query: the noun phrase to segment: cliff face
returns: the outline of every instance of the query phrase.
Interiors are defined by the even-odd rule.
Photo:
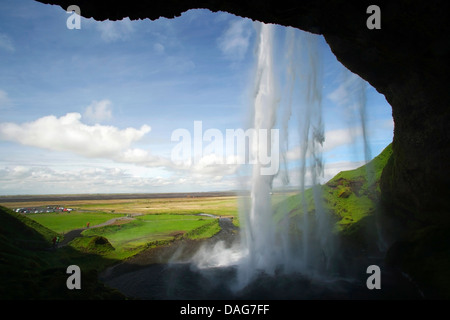
[[[449,135],[450,107],[450,91],[448,87],[450,71],[450,45],[449,2],[444,0],[429,1],[407,0],[386,1],[346,0],[299,0],[295,1],[279,0],[252,0],[248,1],[236,0],[130,0],[118,2],[81,0],[37,0],[44,3],[58,4],[65,10],[69,5],[76,4],[81,8],[81,15],[99,20],[115,20],[127,17],[131,19],[156,19],[160,17],[172,18],[189,9],[206,8],[212,11],[224,11],[263,22],[295,27],[307,31],[323,35],[340,62],[353,72],[361,76],[386,97],[391,106],[395,124],[392,156],[382,176],[381,187],[388,236],[394,241],[402,237],[405,233],[432,225],[450,225],[450,167],[448,163],[450,152]],[[381,10],[381,29],[369,30],[366,26],[366,21],[370,14],[366,13],[367,6],[377,4]]]

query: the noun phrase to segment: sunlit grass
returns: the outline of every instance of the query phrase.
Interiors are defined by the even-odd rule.
[[[126,224],[106,226],[98,228],[86,229],[82,234],[85,239],[79,239],[71,245],[84,247],[88,242],[88,238],[95,236],[101,236],[106,238],[116,250],[107,252],[107,257],[122,258],[132,255],[150,246],[159,245],[168,243],[178,237],[186,237],[194,239],[206,238],[212,236],[220,230],[218,226],[217,219],[208,217],[192,215],[181,215],[160,214],[156,215],[145,215],[136,217],[136,219]]]
[[[317,202],[321,204],[322,208],[328,212],[336,222],[336,231],[341,231],[358,222],[365,217],[373,214],[378,200],[380,191],[379,184],[381,173],[392,153],[392,146],[388,145],[380,154],[367,164],[353,170],[343,171],[339,173],[324,185],[316,186],[316,196],[315,198],[313,188],[306,189],[303,194],[292,195],[283,201],[278,201],[275,205],[275,221],[278,222],[285,217],[292,218],[297,218],[306,213],[310,214],[314,214]]]
[[[26,216],[46,227],[58,233],[65,233],[71,230],[78,229],[86,227],[87,223],[89,222],[91,226],[103,223],[109,220],[114,218],[118,218],[125,215],[111,214],[103,212],[91,212],[87,213],[83,212],[72,212],[70,213],[49,213],[29,214]]]
[[[83,231],[82,236],[74,240],[70,244],[74,249],[90,252],[94,249],[90,241],[96,236],[101,236],[106,238],[112,246],[112,250],[100,251],[95,253],[114,259],[124,259],[146,248],[165,244],[179,238],[200,239],[208,238],[220,231],[218,220],[210,217],[197,215],[202,212],[217,217],[232,217],[235,224],[239,225],[238,212],[239,197],[235,196],[225,197],[196,197],[144,199],[75,200],[57,202],[61,206],[73,208],[72,212],[28,214],[27,217],[60,234],[64,234],[71,230],[85,228],[87,223],[90,222],[90,229]],[[46,206],[50,203],[40,201],[32,202],[20,203],[7,203],[10,208]],[[111,225],[95,228],[95,226],[114,218],[126,217],[133,218],[125,223]]]

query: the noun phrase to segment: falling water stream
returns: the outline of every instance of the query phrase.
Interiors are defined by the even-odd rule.
[[[276,238],[271,201],[271,194],[273,175],[262,175],[261,170],[261,165],[258,161],[253,167],[251,185],[251,206],[249,214],[244,216],[246,229],[243,234],[244,238],[242,243],[247,246],[247,256],[243,258],[239,266],[238,281],[243,287],[252,279],[255,271],[262,270],[270,275],[274,273],[279,252],[276,247]],[[275,126],[278,104],[275,87],[273,52],[273,41],[274,33],[271,25],[261,24],[259,28],[258,37],[257,61],[253,107],[254,120],[253,125],[256,130],[263,129],[271,129]],[[257,150],[260,141],[256,141],[252,149]]]
[[[294,110],[299,111],[298,124],[298,132],[301,156],[299,165],[300,171],[299,178],[300,192],[303,196],[306,188],[306,175],[310,177],[314,191],[315,215],[309,215],[306,198],[301,201],[304,205],[302,218],[298,222],[299,233],[291,237],[289,227],[291,223],[288,211],[283,217],[285,229],[279,229],[274,221],[274,214],[271,201],[272,184],[274,177],[261,175],[258,164],[254,166],[251,188],[251,207],[248,215],[244,212],[241,216],[246,220],[243,245],[247,247],[247,256],[243,258],[238,268],[239,283],[245,287],[260,271],[272,276],[276,270],[283,272],[292,272],[293,270],[312,273],[322,269],[329,263],[333,253],[333,247],[330,242],[331,224],[321,205],[320,190],[316,187],[323,170],[321,150],[324,139],[324,126],[322,120],[322,72],[317,37],[304,33],[300,39],[290,28],[286,30],[287,51],[286,82],[287,92],[284,98],[287,102],[285,114],[281,116],[284,143],[286,144],[289,122]],[[274,72],[274,25],[261,24],[258,34],[257,65],[255,79],[256,88],[253,101],[254,127],[272,129],[275,125],[281,98],[277,96],[277,78]],[[294,94],[300,92],[302,97],[300,105],[293,106]],[[301,90],[294,90],[297,86]]]

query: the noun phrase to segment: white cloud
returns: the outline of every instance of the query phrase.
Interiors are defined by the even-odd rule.
[[[327,131],[325,134],[325,140],[321,149],[319,150],[322,152],[326,152],[341,146],[349,145],[355,142],[358,137],[362,135],[362,128],[351,128],[349,129],[340,129]],[[286,158],[289,160],[297,160],[301,158],[301,150],[300,145],[291,149],[286,152]],[[309,157],[310,155],[310,147],[306,156]]]
[[[153,155],[148,151],[142,149],[136,148],[130,148],[114,157],[114,160],[121,163],[127,163],[134,164],[145,167],[165,167],[169,168],[174,167],[172,160],[161,157]]]
[[[6,34],[0,33],[0,49],[2,49],[11,53],[15,52],[15,47],[12,41]]]
[[[0,90],[0,109],[5,108],[11,107],[12,103],[9,97],[8,96],[7,92]]]
[[[356,162],[348,161],[340,161],[342,162],[338,162],[325,164],[324,173],[323,179],[322,179],[321,183],[324,183],[328,181],[340,172],[343,171],[352,170],[357,168],[365,164],[365,162],[363,161],[354,161]]]
[[[190,171],[198,175],[211,176],[219,176],[221,177],[234,174],[239,169],[240,165],[236,160],[234,156],[224,157],[218,156],[214,154],[208,154],[200,158],[198,162],[194,163],[190,168]]]
[[[248,49],[252,29],[250,20],[244,19],[238,19],[230,22],[228,29],[219,37],[218,42],[218,46],[221,51],[225,57],[233,61],[239,61],[243,59]]]
[[[316,181],[321,184],[323,184],[327,182],[331,179],[337,174],[342,171],[352,170],[364,165],[363,161],[359,161],[354,162],[350,161],[340,161],[342,162],[328,163],[324,164],[323,172],[320,176],[316,177]],[[288,172],[289,182],[289,186],[294,187],[300,187],[301,176],[300,171],[297,167],[297,169],[292,169]],[[274,188],[279,188],[285,186],[283,183],[283,179],[286,173],[283,169],[279,175],[275,177],[273,182]],[[313,185],[313,180],[311,168],[307,166],[304,178],[304,182],[306,187]]]
[[[109,20],[98,22],[97,27],[101,34],[101,38],[106,42],[113,42],[121,40],[125,40],[129,38],[129,37],[134,31],[134,29],[131,20],[128,18],[124,18],[123,20],[117,21],[111,21]]]
[[[118,168],[99,167],[91,168],[85,168],[74,170],[56,169],[44,166],[32,166],[28,167],[20,166],[13,166],[0,169],[1,180],[0,191],[11,194],[36,193],[36,189],[41,193],[82,193],[116,192],[127,191],[120,186],[129,184],[130,188],[136,187],[136,179],[125,170]]]
[[[112,118],[112,114],[111,101],[107,100],[102,100],[100,101],[94,101],[87,107],[85,111],[84,116],[88,121],[94,123],[98,123],[109,120]]]
[[[340,84],[334,91],[327,95],[327,98],[340,107],[340,109],[346,119],[351,122],[359,121],[361,114],[365,110],[367,101],[366,98],[366,91],[367,83],[357,75],[345,69]]]
[[[343,105],[351,103],[355,98],[359,98],[361,93],[365,90],[365,81],[363,80],[357,75],[347,70],[345,70],[342,75],[342,79],[339,86],[332,92],[328,96],[329,99],[338,104]]]
[[[160,54],[164,54],[165,50],[165,47],[160,43],[155,43],[153,47],[153,49],[154,49],[156,53]]]
[[[325,133],[325,140],[323,144],[323,152],[329,151],[335,148],[345,145],[349,145],[355,142],[358,137],[362,135],[362,130],[359,126],[354,128],[332,130]]]
[[[176,179],[185,179],[182,185],[186,187],[190,185],[205,185],[212,182],[216,188],[220,188],[222,181],[227,181],[228,186],[231,182],[227,180],[236,174],[240,166],[232,156],[222,158],[212,154],[205,155],[199,160],[188,166],[176,163],[169,158],[151,154],[150,150],[134,147],[133,144],[139,141],[151,128],[144,124],[140,129],[130,128],[120,130],[116,127],[97,124],[89,125],[82,123],[82,116],[78,113],[69,113],[59,118],[53,115],[43,117],[31,122],[21,124],[9,123],[0,123],[0,140],[12,141],[27,146],[35,147],[47,150],[69,152],[76,155],[90,159],[105,159],[122,166],[134,165],[145,170],[149,168],[161,168],[171,176],[158,179],[158,185],[172,185],[179,187]],[[16,167],[4,174],[4,178],[8,176],[17,180],[31,179],[30,170],[23,167]],[[91,182],[110,179],[112,172],[86,170],[80,170],[88,175]],[[41,169],[33,169],[33,178],[43,182],[48,180]],[[59,164],[50,159],[48,165],[51,169],[53,164]],[[65,177],[61,175],[66,182],[71,175]],[[52,180],[59,179],[52,173]],[[148,185],[143,180],[142,185]]]
[[[131,144],[139,140],[152,129],[147,125],[143,125],[140,129],[130,128],[122,130],[112,126],[103,126],[97,124],[93,126],[86,125],[81,122],[81,114],[77,113],[69,113],[59,118],[52,115],[40,118],[34,121],[22,124],[8,123],[0,123],[0,139],[10,141],[17,142],[24,145],[57,151],[69,151],[87,157],[97,157],[112,158],[130,148]]]
[[[61,169],[57,167],[41,166],[13,166],[0,167],[0,194],[36,194],[36,189],[42,194],[75,193],[132,193],[137,192],[169,192],[192,191],[193,186],[205,191],[235,188],[235,180],[225,177],[218,176],[207,179],[203,176],[193,174],[189,172],[179,173],[175,175],[162,176],[154,174],[155,169],[143,169],[133,173],[130,168],[102,166],[71,169]]]

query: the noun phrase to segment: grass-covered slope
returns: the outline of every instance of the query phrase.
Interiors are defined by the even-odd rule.
[[[376,157],[365,165],[353,170],[345,171],[340,172],[323,186],[322,185],[325,207],[338,218],[338,230],[344,230],[374,212],[380,197],[380,189],[379,185],[381,174],[392,153],[391,143]]]
[[[52,249],[52,239],[57,233],[24,216],[4,207],[0,207],[0,300],[35,299],[63,299],[122,298],[120,294],[103,286],[97,279],[97,270],[85,267],[87,261],[96,261],[98,265],[109,263],[97,255],[86,255],[68,246],[57,250]],[[81,267],[82,290],[69,290],[65,284],[69,276],[66,272],[68,266],[74,264]]]
[[[382,171],[392,153],[392,146],[390,144],[376,157],[365,165],[353,170],[343,171],[339,173],[325,184],[317,186],[315,190],[312,188],[305,190],[304,194],[297,194],[290,197],[276,206],[276,219],[280,221],[287,212],[289,217],[294,219],[302,215],[306,212],[309,214],[314,214],[318,203],[330,214],[335,222],[335,231],[340,232],[343,236],[355,237],[357,241],[362,240],[362,230],[366,229],[367,224],[372,223],[373,215],[376,209],[380,193],[379,183]]]
[[[0,207],[0,236],[3,240],[7,239],[10,244],[13,243],[18,247],[27,248],[38,248],[49,245],[52,239],[56,234],[55,232],[45,227],[33,220],[28,218],[25,216],[3,207]]]
[[[118,291],[105,287],[98,279],[98,273],[108,266],[150,247],[165,244],[180,238],[197,239],[209,238],[221,230],[217,219],[202,216],[186,215],[146,215],[137,217],[134,221],[124,224],[117,224],[85,230],[82,237],[75,238],[67,245],[54,249],[52,242],[53,237],[62,235],[44,226],[34,219],[0,206],[0,300],[9,299],[15,300],[20,299],[109,299],[124,298]],[[69,276],[66,271],[69,265],[76,265],[80,267],[82,286],[81,290],[68,290],[66,283]],[[48,221],[47,215],[43,215],[42,222],[58,231],[71,229],[74,221],[62,221],[63,214],[54,214],[55,219],[59,221],[64,228],[54,226],[53,221]],[[65,215],[64,218],[72,218],[76,215]]]
[[[0,298],[5,299],[12,297],[26,298],[28,295],[32,295],[35,291],[39,290],[38,285],[34,280],[37,270],[47,263],[40,258],[38,253],[51,246],[51,240],[55,233],[32,220],[3,207],[0,207]]]

